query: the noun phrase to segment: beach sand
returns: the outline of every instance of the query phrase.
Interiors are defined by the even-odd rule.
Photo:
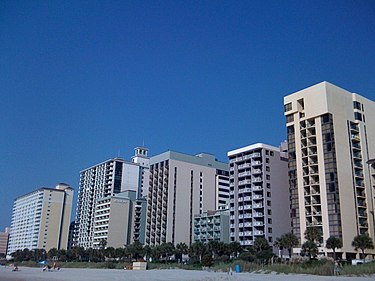
[[[232,275],[222,272],[217,272],[190,270],[173,269],[167,270],[149,270],[145,271],[127,270],[105,269],[77,269],[63,268],[59,271],[44,272],[39,268],[34,268],[20,267],[18,272],[13,272],[11,267],[0,267],[0,281],[78,281],[101,281],[105,280],[112,281],[148,281],[152,280],[159,281],[220,281],[285,281],[308,281],[312,280],[321,281],[366,281],[375,280],[374,276],[370,277],[324,276],[300,275],[267,274],[247,273],[233,273]]]

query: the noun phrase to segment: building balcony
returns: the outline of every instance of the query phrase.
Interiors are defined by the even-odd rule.
[[[252,172],[253,175],[260,174],[262,173],[262,170],[260,169],[253,169]]]
[[[249,205],[244,205],[244,210],[248,210],[252,209],[252,205],[247,204]]]
[[[243,177],[252,175],[251,174],[251,172],[250,171],[246,171],[241,173],[240,174],[239,172],[238,177]]]
[[[253,185],[252,187],[252,191],[259,191],[263,190],[263,187],[259,185]]]
[[[262,177],[255,177],[257,178],[252,178],[251,182],[254,183],[262,182],[263,181]]]
[[[239,191],[239,194],[245,193],[247,193],[251,192],[251,188],[243,188],[239,189],[238,193]]]
[[[245,241],[240,241],[240,244],[243,246],[250,246],[254,243],[252,241],[248,240],[243,240]]]
[[[260,218],[258,217],[264,217],[264,214],[261,212],[257,212],[253,214],[254,219],[256,217]]]
[[[244,163],[246,164],[242,164],[238,166],[238,169],[244,169],[252,167],[251,166],[251,164],[249,163]]]
[[[250,180],[241,180],[243,181],[239,181],[238,183],[239,187],[241,185],[251,184],[252,181]]]

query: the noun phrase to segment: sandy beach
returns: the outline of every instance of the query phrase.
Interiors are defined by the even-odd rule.
[[[32,268],[20,267],[19,272],[13,272],[11,267],[0,267],[0,281],[74,281],[78,280],[87,281],[100,281],[104,280],[119,281],[127,280],[136,281],[147,281],[151,280],[160,281],[196,281],[200,280],[205,281],[225,280],[242,281],[256,280],[257,281],[285,281],[289,280],[308,281],[312,280],[323,281],[337,280],[348,281],[367,281],[374,280],[374,276],[370,277],[324,276],[300,275],[263,274],[251,273],[235,273],[234,271],[232,276],[222,272],[196,271],[182,270],[178,269],[137,271],[127,270],[101,269],[76,269],[64,268],[59,271],[44,272],[39,268]]]

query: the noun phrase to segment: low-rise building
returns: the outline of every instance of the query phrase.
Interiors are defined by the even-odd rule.
[[[199,215],[196,215],[194,219],[194,242],[198,242],[207,243],[211,241],[220,241],[226,243],[230,243],[229,234],[229,209],[224,209],[213,211],[207,211]]]
[[[9,239],[10,228],[8,227],[2,232],[0,232],[0,257],[3,256],[5,256],[7,252],[8,241]]]

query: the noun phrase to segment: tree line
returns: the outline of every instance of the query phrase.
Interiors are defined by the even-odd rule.
[[[213,262],[217,261],[228,262],[234,259],[239,259],[251,262],[267,263],[274,256],[272,247],[264,237],[257,237],[254,241],[252,246],[243,246],[238,242],[225,243],[218,241],[211,241],[207,243],[196,242],[189,246],[184,243],[178,243],[176,246],[170,242],[155,246],[145,246],[138,242],[118,248],[106,247],[106,243],[101,243],[99,249],[76,247],[66,250],[58,250],[54,248],[47,251],[40,249],[29,250],[29,249],[18,250],[11,255],[15,261],[39,261],[49,259],[55,259],[64,262],[78,262],[85,261],[92,262],[115,261],[128,261],[143,260],[159,262],[185,262],[184,257],[188,256],[189,263],[200,263],[206,266],[210,266]],[[322,234],[319,228],[315,227],[309,227],[304,233],[306,241],[301,246],[302,252],[311,259],[315,257],[318,253],[318,248],[322,242]],[[292,256],[292,249],[299,246],[299,240],[293,233],[285,233],[275,240],[273,246],[279,249],[282,257],[285,249],[291,259]],[[357,250],[361,250],[362,257],[365,258],[365,250],[374,248],[372,240],[367,234],[355,236],[351,245]],[[336,237],[332,236],[326,240],[326,248],[332,249],[334,259],[336,259],[336,250],[342,247],[342,240]]]

